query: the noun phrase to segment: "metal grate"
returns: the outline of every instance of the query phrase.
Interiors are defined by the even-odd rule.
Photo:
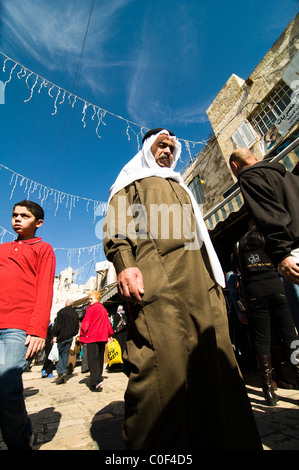
[[[293,91],[289,88],[287,84],[282,81],[280,83],[263,102],[258,109],[258,111],[251,115],[248,119],[251,124],[258,133],[264,136],[273,125],[289,104],[291,102],[291,98]]]

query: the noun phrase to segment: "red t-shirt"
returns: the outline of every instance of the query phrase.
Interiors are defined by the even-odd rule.
[[[81,326],[80,339],[81,343],[104,342],[108,342],[108,336],[112,336],[114,332],[108,317],[108,313],[104,306],[100,302],[96,302],[88,308],[86,312]]]
[[[42,241],[41,237],[28,240],[18,240],[0,245],[0,329],[14,328],[23,330],[30,335],[46,338],[50,317],[53,295],[53,287],[55,272],[55,255],[51,245]]]

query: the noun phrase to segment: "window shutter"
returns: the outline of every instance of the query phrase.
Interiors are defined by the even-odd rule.
[[[254,132],[251,126],[247,121],[243,121],[236,131],[233,133],[232,138],[233,142],[235,143],[237,147],[243,147],[250,148],[256,141],[256,137]]]
[[[196,200],[197,203],[199,204],[203,204],[204,200],[204,196],[203,191],[201,185],[202,184],[201,181],[197,175],[188,186]]]

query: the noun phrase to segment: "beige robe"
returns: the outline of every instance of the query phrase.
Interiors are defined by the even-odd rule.
[[[194,231],[194,220],[190,210],[191,204],[188,194],[177,182],[157,177],[150,177],[132,183],[112,197],[104,226],[104,247],[107,258],[114,263],[117,274],[126,268],[136,266],[142,271],[144,282],[144,295],[139,305],[129,304],[130,311],[126,358],[128,365],[129,381],[125,396],[125,408],[126,412],[123,438],[127,449],[166,450],[179,450],[222,449],[229,450],[262,449],[244,384],[238,368],[229,336],[226,309],[221,288],[213,280],[205,249],[185,249],[190,241],[184,237],[182,220],[191,222],[190,230]],[[180,209],[181,221],[176,213],[174,224],[170,222],[169,237],[156,233],[156,224],[150,220],[151,210],[163,203]],[[141,204],[145,211],[144,220],[139,216],[134,222],[129,215],[124,222],[125,213],[132,204]],[[164,212],[159,224],[166,223]],[[181,224],[181,236],[178,235],[178,224]]]

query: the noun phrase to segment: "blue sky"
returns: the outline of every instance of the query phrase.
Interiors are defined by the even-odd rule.
[[[192,158],[198,153],[212,131],[205,111],[233,72],[245,80],[298,12],[298,0],[253,0],[248,3],[230,0],[226,2],[202,0],[50,0],[1,0],[0,51],[15,61],[7,61],[3,72],[4,57],[0,54],[0,81],[6,82],[15,63],[21,64],[33,73],[24,75],[19,64],[15,67],[5,88],[5,103],[0,106],[1,123],[0,158],[0,226],[8,231],[2,238],[4,242],[12,240],[10,220],[12,205],[26,197],[26,179],[21,186],[21,178],[16,179],[14,172],[27,178],[27,191],[31,181],[77,197],[75,208],[66,207],[65,200],[58,204],[54,199],[55,193],[43,202],[46,215],[45,224],[38,233],[56,249],[57,273],[69,265],[78,270],[78,282],[84,283],[90,274],[94,274],[94,261],[105,260],[96,231],[101,216],[94,217],[92,202],[87,207],[87,199],[105,202],[108,197],[109,189],[124,164],[138,152],[138,138],[146,128],[165,127],[172,129],[183,144],[182,160],[177,169],[181,170],[190,159],[185,142],[189,142]],[[39,191],[30,194],[30,199],[41,202]],[[56,86],[51,89],[51,85],[43,86],[41,76]],[[99,123],[95,110],[104,115],[103,122]],[[70,93],[70,106],[67,93],[63,102],[63,89]]]

